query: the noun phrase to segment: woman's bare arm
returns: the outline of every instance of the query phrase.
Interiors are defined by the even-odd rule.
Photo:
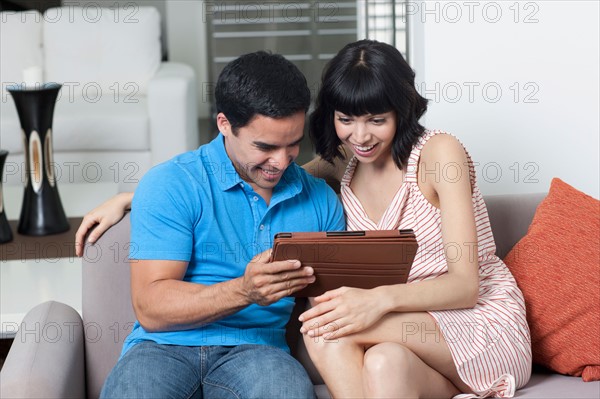
[[[130,209],[133,196],[133,192],[127,192],[123,193],[119,193],[85,215],[76,233],[75,242],[76,255],[82,257],[86,234],[95,226],[97,227],[90,233],[88,239],[89,242],[93,243],[107,230],[122,219],[126,211]]]

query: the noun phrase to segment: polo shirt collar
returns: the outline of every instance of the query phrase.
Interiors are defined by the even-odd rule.
[[[214,174],[217,178],[215,180],[221,190],[226,191],[243,182],[243,181],[237,172],[225,149],[224,141],[224,137],[220,132],[218,136],[207,145],[207,152],[208,158],[205,162],[205,167],[212,170],[207,171]]]
[[[283,199],[292,197],[298,194],[302,191],[302,186],[301,179],[299,171],[299,166],[292,162],[284,172],[282,177],[278,183],[274,188],[271,203],[277,202],[276,200],[283,194]]]
[[[208,161],[211,165],[207,168],[215,168],[213,172],[219,175],[216,181],[219,187],[222,191],[226,191],[242,183],[245,183],[236,170],[226,151],[224,141],[224,137],[220,132],[218,136],[207,145]],[[289,198],[298,194],[302,191],[302,187],[301,178],[298,169],[300,167],[293,163],[285,171],[280,181],[275,187],[273,191],[273,197],[284,195]]]

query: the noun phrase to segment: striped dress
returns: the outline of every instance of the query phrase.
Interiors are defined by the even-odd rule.
[[[477,186],[473,162],[467,153],[472,189],[472,199],[477,229],[479,272],[480,278],[478,303],[471,309],[435,311],[428,312],[436,321],[449,347],[460,377],[478,395],[462,394],[457,397],[513,397],[516,389],[525,385],[530,378],[532,357],[529,330],[526,320],[524,299],[507,267],[495,254],[496,249],[485,204]],[[427,141],[436,134],[446,134],[440,131],[426,131],[412,150],[408,162],[404,181],[377,225],[370,220],[360,202],[349,187],[357,164],[355,156],[350,162],[341,183],[342,200],[346,214],[348,230],[377,230],[414,229],[419,246],[409,277],[408,283],[434,278],[448,272],[446,256],[459,256],[458,250],[449,244],[445,248],[442,240],[440,211],[426,200],[417,185],[417,168],[421,150]],[[447,171],[449,176],[457,175]]]

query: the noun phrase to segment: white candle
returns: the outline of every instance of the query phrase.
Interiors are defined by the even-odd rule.
[[[43,82],[43,72],[41,66],[31,66],[23,70],[23,81],[25,85],[28,89],[39,87]]]

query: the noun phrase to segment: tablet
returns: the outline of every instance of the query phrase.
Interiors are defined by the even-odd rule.
[[[291,259],[300,260],[303,266],[309,266],[314,269],[316,281],[305,288],[292,295],[298,297],[311,297],[320,295],[329,290],[345,286],[369,289],[379,286],[406,283],[418,247],[413,230],[375,230],[371,231],[302,232],[294,233],[279,233],[275,235],[271,260],[277,261]]]

